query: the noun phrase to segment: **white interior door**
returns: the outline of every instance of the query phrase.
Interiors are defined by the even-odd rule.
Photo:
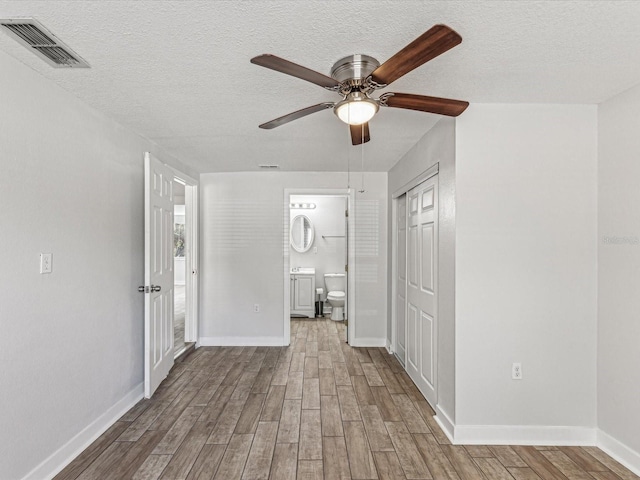
[[[145,397],[149,399],[166,376],[174,363],[173,317],[174,313],[173,225],[173,182],[174,172],[146,152],[145,157],[145,334]]]
[[[406,370],[432,406],[437,404],[437,289],[438,197],[437,186],[438,178],[436,174],[407,193],[408,211],[407,250],[407,355]]]
[[[396,312],[396,355],[402,364],[406,365],[406,287],[407,259],[406,255],[407,235],[407,203],[406,194],[397,199],[397,213],[396,228],[397,234],[396,263],[397,267],[396,286],[396,300],[395,304]]]

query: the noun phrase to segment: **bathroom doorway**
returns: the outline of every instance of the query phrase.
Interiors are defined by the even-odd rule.
[[[350,242],[349,207],[352,203],[350,192],[346,190],[285,190],[285,231],[287,240],[284,253],[285,263],[285,344],[289,344],[296,331],[316,325],[318,321],[326,322],[326,328],[336,329],[344,341],[348,342],[349,334],[355,324],[353,267],[349,268],[353,256],[351,250],[354,243]]]

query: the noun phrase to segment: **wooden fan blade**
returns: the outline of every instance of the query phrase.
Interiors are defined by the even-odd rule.
[[[288,114],[265,123],[259,125],[259,128],[266,129],[272,129],[282,125],[306,116],[326,109],[334,107],[334,103],[329,102],[325,102],[302,109]]]
[[[416,110],[426,112],[456,117],[465,111],[469,104],[469,102],[450,99],[409,94],[397,93],[390,93],[381,96],[382,101],[381,104],[391,107]]]
[[[251,63],[264,67],[302,79],[328,89],[335,89],[339,87],[340,83],[336,80],[320,73],[294,63],[271,54],[264,54],[250,59]]]
[[[352,141],[352,145],[359,145],[370,141],[370,136],[368,123],[365,123],[361,125],[349,125],[351,136]]]
[[[446,25],[436,25],[430,29],[378,67],[371,75],[371,79],[376,83],[382,85],[388,85],[409,72],[447,51],[462,42],[461,36]]]

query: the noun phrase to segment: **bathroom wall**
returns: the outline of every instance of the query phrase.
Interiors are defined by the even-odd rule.
[[[200,338],[201,344],[225,344],[282,345],[284,336],[284,277],[285,256],[289,255],[289,238],[284,232],[289,218],[288,197],[285,204],[285,189],[341,189],[346,187],[347,176],[346,172],[240,172],[203,174],[200,178],[201,198],[201,271]],[[384,345],[387,319],[387,173],[366,173],[364,178],[367,191],[363,193],[355,192],[355,204],[351,211],[355,228],[355,253],[356,308],[358,313],[354,340],[364,343]],[[254,304],[259,304],[259,312],[254,312]]]
[[[291,219],[300,214],[305,215],[311,220],[315,233],[313,244],[308,252],[302,253],[290,248],[290,267],[314,267],[316,271],[316,287],[324,288],[323,300],[325,300],[327,292],[324,283],[324,273],[345,273],[346,252],[345,247],[346,243],[345,228],[345,213],[347,202],[346,197],[309,195],[291,195],[291,203],[316,203],[316,209],[291,209],[290,214]]]

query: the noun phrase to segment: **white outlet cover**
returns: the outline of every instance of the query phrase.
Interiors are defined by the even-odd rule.
[[[522,367],[520,363],[513,363],[512,366],[512,379],[517,380],[521,380],[522,378]]]
[[[41,253],[40,256],[40,273],[43,274],[48,274],[52,273],[52,253]]]

